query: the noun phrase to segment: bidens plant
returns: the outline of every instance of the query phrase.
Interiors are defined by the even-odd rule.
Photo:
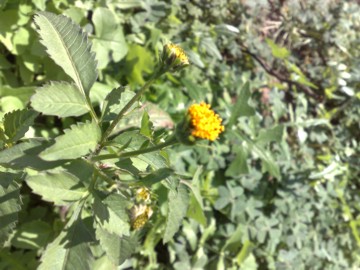
[[[166,130],[155,134],[148,114],[144,112],[140,128],[124,130],[121,124],[125,116],[137,109],[137,103],[144,92],[155,80],[168,71],[177,71],[189,65],[189,61],[183,49],[173,44],[165,45],[158,67],[149,80],[136,93],[121,86],[112,90],[100,104],[101,114],[93,106],[90,91],[97,79],[96,56],[91,50],[91,44],[83,30],[67,17],[46,12],[40,12],[34,17],[42,43],[46,48],[48,54],[64,71],[71,78],[73,82],[51,82],[37,89],[31,100],[32,109],[20,110],[5,114],[0,135],[5,149],[0,153],[1,172],[6,175],[7,182],[1,185],[1,194],[8,198],[1,206],[4,213],[9,216],[1,230],[1,241],[5,245],[17,221],[17,212],[21,209],[20,188],[24,180],[32,192],[60,207],[67,220],[66,225],[42,253],[40,269],[90,269],[93,260],[103,256],[115,266],[120,265],[136,251],[140,239],[141,231],[146,229],[152,216],[157,215],[156,227],[164,242],[171,240],[178,229],[187,211],[188,199],[188,190],[170,167],[166,153],[162,149],[173,144],[184,141],[179,135]],[[224,129],[220,117],[211,110],[209,104],[192,105],[181,126],[183,132],[199,139],[215,140]],[[84,122],[78,122],[53,139],[47,138],[24,138],[25,134],[39,114],[64,118],[83,116]],[[157,190],[167,191],[167,210],[164,217],[157,208]]]

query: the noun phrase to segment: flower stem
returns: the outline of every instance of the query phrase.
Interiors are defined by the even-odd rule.
[[[140,99],[141,96],[154,81],[164,73],[164,71],[160,69],[155,72],[154,73],[151,78],[147,81],[131,100],[125,105],[116,117],[112,122],[110,126],[106,129],[103,135],[98,148],[100,151],[104,146],[105,142],[124,115],[131,107],[136,101]]]
[[[123,153],[119,154],[108,154],[96,156],[92,157],[92,161],[97,161],[109,159],[120,158],[126,158],[139,155],[148,153],[163,149],[164,148],[171,145],[178,143],[176,136],[172,136],[169,140],[163,143],[161,143],[151,147]]]

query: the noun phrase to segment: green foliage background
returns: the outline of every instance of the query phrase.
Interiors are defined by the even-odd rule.
[[[69,77],[47,55],[36,32],[33,17],[35,12],[44,10],[70,17],[88,33],[98,62],[99,76],[90,93],[92,104],[99,104],[112,89],[122,84],[137,90],[149,77],[155,67],[163,44],[170,41],[181,45],[189,55],[191,66],[178,73],[168,74],[157,80],[146,94],[144,101],[156,129],[168,128],[180,121],[185,109],[194,102],[207,101],[223,117],[226,130],[219,140],[212,143],[202,142],[193,147],[180,145],[167,150],[172,166],[191,192],[178,191],[167,206],[165,190],[157,190],[157,209],[144,230],[139,233],[139,243],[133,255],[119,269],[240,269],[358,269],[360,245],[359,192],[360,182],[360,56],[360,6],[354,1],[260,1],[217,0],[213,1],[158,1],[154,0],[134,1],[9,1],[0,1],[0,116],[28,106],[35,89],[50,81],[69,81]],[[0,255],[0,269],[36,269],[46,246],[58,236],[65,225],[67,209],[47,203],[33,193],[39,180],[20,184],[23,175],[10,176],[8,171],[2,170],[0,179],[1,229],[12,230],[10,240],[1,233],[1,242],[8,240]],[[67,118],[38,116],[26,136],[53,138],[77,122],[89,119],[85,116]],[[82,269],[110,269],[111,263],[94,247],[91,260],[84,262]],[[170,231],[160,232],[165,215],[176,223],[178,211],[186,211],[186,216],[175,236]],[[89,226],[85,219],[71,227],[74,235],[79,231],[86,231]],[[142,116],[133,114],[125,124],[138,127]],[[18,119],[15,112],[8,121],[32,121],[37,116],[29,114],[26,119]],[[6,164],[12,157],[0,156],[0,164]],[[123,260],[114,252],[115,260]],[[17,210],[18,221],[15,227]]]

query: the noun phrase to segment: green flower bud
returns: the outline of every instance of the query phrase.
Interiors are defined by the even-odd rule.
[[[165,45],[164,45],[163,49],[162,58],[162,64],[168,69],[172,71],[176,71],[181,69],[189,65],[189,61],[187,56],[183,49],[179,46],[175,44],[170,43]]]

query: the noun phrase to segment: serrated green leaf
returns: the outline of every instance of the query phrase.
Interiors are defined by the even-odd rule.
[[[85,100],[85,99],[74,84],[72,84],[65,82],[52,82],[52,83],[37,89],[35,94],[31,98],[31,104],[34,109],[39,112],[46,115],[54,115],[60,117],[79,116],[89,112],[89,109]]]
[[[135,249],[137,245],[137,239],[133,236],[125,236],[119,237],[118,235],[109,233],[108,231],[104,229],[99,225],[96,229],[96,238],[99,240],[101,248],[103,249],[108,257],[115,266],[119,266],[134,253]]]
[[[55,144],[40,153],[40,158],[45,160],[50,161],[65,159],[75,159],[85,155],[95,150],[96,147],[101,138],[101,131],[99,127],[93,122],[88,122],[86,123],[80,123],[80,124],[71,126],[71,129],[65,130],[65,134],[59,136],[55,138]]]
[[[62,15],[57,15],[47,12],[38,12],[35,17],[35,24],[39,27],[38,32],[41,37],[41,42],[47,49],[49,55],[74,81],[78,87],[85,96],[88,96],[91,88],[97,78],[95,55],[91,50],[91,43],[88,39],[86,33],[83,32],[81,28],[70,19]]]
[[[231,116],[227,125],[231,127],[231,126],[235,124],[238,118],[242,116],[251,116],[255,114],[255,110],[250,106],[249,107],[248,101],[250,97],[251,94],[250,89],[250,85],[247,81],[241,89],[239,94],[235,105],[233,105],[233,109],[231,113]]]
[[[165,231],[163,239],[163,242],[166,243],[170,241],[179,229],[186,214],[189,202],[189,196],[188,192],[186,188],[182,183],[178,187],[177,191],[173,190],[169,190],[168,201],[169,201],[168,212]]]
[[[130,227],[129,218],[127,211],[131,204],[128,199],[121,195],[113,193],[108,195],[98,192],[97,194],[94,194],[94,202],[93,206],[96,222],[105,230],[112,234],[115,234],[119,236],[129,235],[130,231]]]
[[[87,190],[79,179],[75,176],[65,171],[59,171],[57,172],[43,172],[36,175],[27,176],[26,182],[31,189],[32,189],[33,193],[40,195],[44,200],[48,201],[53,202],[57,205],[67,205],[70,203],[80,200],[84,195]]]
[[[58,166],[65,162],[61,161],[45,161],[39,158],[39,153],[46,149],[49,145],[48,141],[41,139],[30,139],[29,141],[18,144],[10,148],[0,151],[0,165],[6,168],[18,169],[22,169],[27,167],[32,168],[38,170],[45,170],[53,168]]]
[[[55,240],[47,246],[47,247],[41,258],[41,263],[38,269],[41,270],[47,270],[49,269],[56,270],[91,269],[93,258],[89,247],[87,243],[94,241],[93,233],[89,231],[89,229],[82,220],[78,219],[78,213],[75,213],[65,228]]]
[[[38,115],[38,113],[32,110],[25,109],[23,110],[19,110],[7,113],[4,117],[4,131],[9,141],[14,142],[15,142],[23,137],[28,130],[31,125],[33,124],[35,119]]]
[[[143,116],[141,122],[140,134],[144,135],[145,137],[150,138],[152,137],[152,132],[153,124],[150,120],[149,114],[145,111],[144,110]]]
[[[121,25],[118,24],[116,17],[112,11],[106,8],[102,7],[97,7],[94,12],[92,18],[95,28],[95,36],[93,39],[93,48],[96,53],[96,57],[99,63],[99,69],[105,68],[111,60],[118,62],[126,56],[128,49],[122,29]]]
[[[115,119],[118,114],[128,103],[134,96],[136,94],[132,91],[126,90],[125,87],[119,87],[114,89],[109,93],[105,99],[103,106],[103,120],[106,121],[111,121]],[[128,111],[132,110],[136,107],[136,103],[130,107]]]
[[[8,188],[4,188],[4,187],[0,185],[0,248],[7,240],[11,231],[12,231],[18,219],[18,213],[20,210],[21,206],[19,187],[19,185],[15,182],[8,186]]]

